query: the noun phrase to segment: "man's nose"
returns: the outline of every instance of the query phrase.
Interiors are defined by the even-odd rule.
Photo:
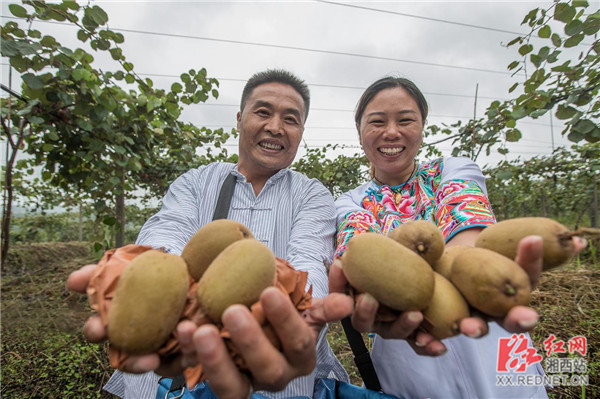
[[[265,127],[265,130],[273,134],[281,134],[284,132],[283,123],[283,119],[278,115],[273,115],[268,121]]]

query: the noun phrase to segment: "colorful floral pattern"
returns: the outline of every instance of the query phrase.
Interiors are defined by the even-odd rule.
[[[436,223],[447,241],[458,232],[469,227],[490,225],[496,222],[488,199],[476,182],[467,180],[451,180],[440,184],[443,165],[443,157],[419,166],[417,172],[408,182],[398,186],[375,186],[368,189],[360,205],[364,210],[348,213],[338,228],[336,257],[343,253],[351,236],[365,232],[375,232],[387,235],[400,224],[415,220],[429,220]]]

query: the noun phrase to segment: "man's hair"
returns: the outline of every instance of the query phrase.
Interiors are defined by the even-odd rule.
[[[300,94],[303,100],[305,108],[305,119],[307,118],[310,104],[310,94],[309,89],[305,82],[288,71],[280,69],[272,69],[256,73],[248,80],[243,90],[241,99],[240,110],[243,111],[247,101],[255,88],[263,84],[272,83],[279,83],[289,85]]]

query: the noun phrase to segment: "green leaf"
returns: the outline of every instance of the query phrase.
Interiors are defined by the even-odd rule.
[[[183,88],[181,84],[177,82],[176,82],[171,85],[171,91],[175,93],[179,93],[182,92]]]
[[[517,82],[513,84],[509,89],[509,93],[511,93],[519,86],[519,82]]]
[[[540,29],[538,32],[539,37],[544,38],[549,38],[551,34],[551,28],[547,25],[546,25],[541,28]]]
[[[73,78],[75,81],[88,80],[91,76],[91,72],[85,69],[81,68],[76,68],[78,69],[73,70],[72,74]]]
[[[573,7],[588,7],[589,5],[588,1],[586,0],[573,0],[572,3]]]
[[[516,126],[516,121],[514,119],[510,119],[506,121],[505,124],[506,127],[513,128]]]
[[[72,10],[77,11],[79,10],[79,6],[76,1],[67,0],[63,0],[62,5],[63,5]]]
[[[48,36],[44,36],[40,42],[44,47],[52,47],[56,45],[57,45],[57,43],[54,37],[50,36],[46,35]]]
[[[33,29],[31,29],[27,31],[29,37],[34,38],[41,38],[41,32],[37,30]]]
[[[577,111],[576,109],[570,106],[565,106],[564,104],[560,104],[555,114],[556,117],[561,120],[564,120],[572,118],[576,113]]]
[[[554,46],[557,47],[561,46],[562,42],[562,40],[560,36],[558,34],[554,33],[553,35],[552,33],[551,39]]]
[[[573,130],[574,129],[584,134],[585,134],[589,133],[597,127],[597,125],[591,121],[587,119],[581,119],[573,126]]]
[[[520,37],[516,37],[516,38],[510,41],[507,45],[508,48],[510,46],[513,45],[518,42],[522,42],[522,38]]]
[[[519,61],[514,61],[510,63],[507,67],[508,70],[511,70],[515,68],[519,65]]]
[[[543,61],[543,59],[537,55],[535,54],[531,54],[530,57],[531,62],[537,67],[535,68],[539,68]]]
[[[104,10],[98,6],[94,6],[85,10],[88,11],[89,9],[89,14],[91,18],[93,18],[95,22],[99,25],[103,25],[107,23],[108,21],[108,16]]]
[[[27,10],[23,7],[17,4],[9,4],[8,8],[13,15],[19,18],[27,18],[28,16]]]
[[[53,150],[56,147],[53,144],[45,143],[42,146],[42,150],[45,152],[49,152]]]
[[[77,34],[77,37],[80,41],[85,42],[89,39],[90,36],[87,34],[85,30],[81,29],[80,29]]]
[[[526,110],[522,107],[517,107],[510,113],[511,117],[516,120],[520,119],[526,116],[527,114]]]
[[[580,33],[576,35],[571,37],[564,42],[564,47],[567,48],[574,47],[578,45],[584,38],[585,37],[584,33]]]
[[[563,22],[567,23],[571,21],[576,14],[576,10],[568,4],[564,3],[558,3],[554,10],[554,19]]]
[[[512,179],[513,175],[512,171],[508,170],[499,170],[496,175],[496,177],[502,180],[507,180]]]
[[[126,63],[123,63],[123,67],[125,70],[125,71],[129,72],[133,70],[133,64],[128,62],[124,62]]]
[[[526,45],[521,46],[518,51],[520,55],[525,55],[529,53],[533,50],[533,46],[529,44],[524,44]]]
[[[585,35],[592,36],[596,34],[600,29],[600,18],[587,18],[585,22],[584,21],[583,31]]]
[[[568,139],[569,140],[573,142],[578,142],[584,139],[585,137],[585,135],[580,132],[576,130],[571,129],[571,130],[567,137]]]
[[[44,84],[41,78],[38,76],[29,73],[22,76],[23,81],[25,82],[30,89],[35,90],[40,89],[44,87]]]
[[[517,129],[509,129],[506,133],[506,140],[510,142],[516,142],[522,137],[521,132]]]
[[[565,26],[564,30],[566,35],[571,36],[581,32],[583,29],[583,22],[577,19],[574,19],[566,25]]]
[[[108,50],[111,46],[109,41],[104,39],[99,39],[97,44],[99,49],[102,50]]]

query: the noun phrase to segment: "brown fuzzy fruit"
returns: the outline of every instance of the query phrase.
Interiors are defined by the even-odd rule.
[[[219,219],[206,224],[195,233],[188,242],[181,253],[181,257],[186,261],[190,275],[197,281],[199,280],[211,263],[219,254],[223,250],[232,243],[243,239],[254,238],[249,229],[241,223],[232,220],[224,219]]]
[[[351,238],[342,257],[342,265],[343,271],[350,284],[359,291],[369,293],[381,303],[395,310],[402,311],[423,309],[428,305],[433,293],[434,283],[433,271],[426,261],[412,251],[389,238],[376,233],[362,233]]]
[[[256,240],[240,240],[233,243],[223,250],[214,260],[203,275],[198,284],[196,295],[200,307],[209,318],[216,322],[220,322],[222,314],[228,306],[235,304],[241,304],[249,307],[258,300],[261,293],[264,289],[274,284],[276,276],[276,260],[274,255],[268,247]]]
[[[423,310],[424,319],[421,325],[425,330],[438,339],[443,339],[460,334],[460,321],[465,318],[469,317],[469,307],[466,301],[462,295],[454,285],[442,275],[434,272],[435,285],[433,295],[428,307]]]
[[[389,237],[413,251],[426,260],[432,266],[442,255],[445,245],[443,235],[434,223],[426,220],[417,220],[401,224],[390,232]]]
[[[576,253],[575,247],[572,238],[573,234],[563,225],[551,219],[540,217],[527,217],[506,220],[485,228],[478,237],[475,246],[489,249],[512,259],[516,257],[518,244],[520,240],[527,236],[534,235],[541,236],[543,240],[543,270],[548,270],[558,266],[564,263]]]
[[[441,257],[433,265],[434,271],[449,279],[451,268],[453,262],[455,257],[463,250],[472,247],[465,245],[453,245],[451,246],[446,246],[443,252]]]
[[[111,345],[130,354],[142,354],[154,352],[160,348],[175,328],[185,305],[190,281],[185,262],[181,257],[156,250],[148,250],[134,258],[125,268],[118,281],[117,287],[108,314],[108,338]]]
[[[482,248],[473,247],[462,251],[454,260],[450,276],[450,280],[458,289],[470,305],[488,315],[496,317],[504,317],[512,307],[519,305],[529,305],[531,288],[529,277],[525,271],[514,261],[493,251]]]

